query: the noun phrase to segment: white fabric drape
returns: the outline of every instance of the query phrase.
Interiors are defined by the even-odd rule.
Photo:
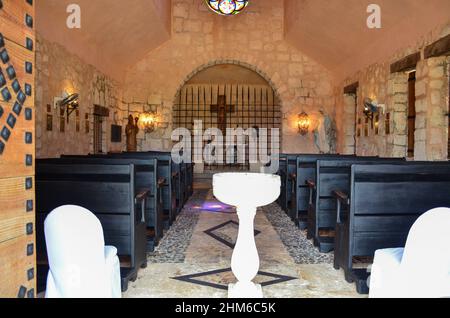
[[[420,217],[412,227],[409,233],[405,248],[391,249],[385,249],[376,251],[370,279],[370,298],[394,298],[398,297],[419,298],[429,298],[450,297],[450,208],[438,208],[429,211]]]
[[[121,297],[120,280],[120,266],[116,248],[111,246],[105,246],[102,227],[100,222],[94,214],[81,207],[68,205],[57,208],[49,214],[45,221],[44,227],[49,265],[46,293],[46,298],[102,298]]]

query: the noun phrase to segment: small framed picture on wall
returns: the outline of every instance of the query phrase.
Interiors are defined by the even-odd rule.
[[[89,118],[89,114],[87,112],[85,115],[85,133],[88,134],[89,134],[90,130]]]
[[[53,129],[53,120],[52,109],[50,104],[47,104],[46,107],[47,112],[46,121],[46,130],[48,131],[52,131]]]
[[[364,136],[367,137],[369,136],[369,118],[366,117],[365,119],[364,128]]]
[[[385,134],[388,135],[391,133],[390,120],[390,113],[386,113],[385,120]]]
[[[64,117],[60,117],[60,132],[65,132],[65,119]]]
[[[51,114],[47,114],[46,121],[46,130],[48,131],[52,131],[53,129],[53,115]]]
[[[361,118],[358,118],[357,123],[357,130],[356,135],[357,137],[361,137]]]
[[[379,135],[379,123],[380,117],[378,113],[375,117],[374,127],[375,131],[375,135]]]

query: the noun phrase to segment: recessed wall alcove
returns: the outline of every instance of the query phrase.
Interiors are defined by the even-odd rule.
[[[173,128],[187,128],[193,133],[195,120],[202,120],[202,130],[204,131],[210,128],[219,128],[225,137],[227,128],[241,128],[245,130],[252,128],[259,129],[264,128],[268,129],[268,138],[267,153],[271,152],[271,143],[270,132],[273,127],[281,131],[282,125],[281,101],[275,87],[265,74],[254,67],[235,61],[218,61],[200,67],[190,74],[177,92],[173,105]],[[228,167],[232,169],[247,170],[251,167],[247,157],[244,164],[221,164],[205,165],[205,169],[215,169]],[[246,146],[246,154],[248,154],[249,148],[247,139]],[[280,146],[280,141],[275,141],[276,146]],[[203,146],[209,141],[203,140]]]

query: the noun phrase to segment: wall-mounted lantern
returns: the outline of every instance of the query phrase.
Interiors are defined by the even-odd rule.
[[[139,115],[139,125],[145,132],[146,133],[150,133],[154,132],[157,126],[157,118],[156,113],[152,112],[144,112]]]
[[[365,98],[364,101],[364,111],[363,109],[364,114],[368,119],[372,120],[375,114],[379,112],[379,109],[377,101],[373,100],[370,98]]]
[[[298,115],[297,121],[298,129],[299,133],[303,136],[307,134],[308,134],[311,122],[308,114],[304,112],[302,112],[302,113]]]
[[[78,109],[79,105],[79,94],[75,93],[70,95],[66,93],[64,93],[62,98],[57,102],[57,105],[66,112],[67,118],[67,122],[69,122],[69,117],[71,113]]]

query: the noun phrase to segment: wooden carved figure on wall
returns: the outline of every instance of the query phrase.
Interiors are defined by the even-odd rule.
[[[133,152],[137,151],[137,135],[139,131],[138,122],[139,118],[137,117],[134,119],[132,115],[129,115],[127,127],[126,125],[126,139],[127,137],[126,143],[127,151],[129,152]]]

